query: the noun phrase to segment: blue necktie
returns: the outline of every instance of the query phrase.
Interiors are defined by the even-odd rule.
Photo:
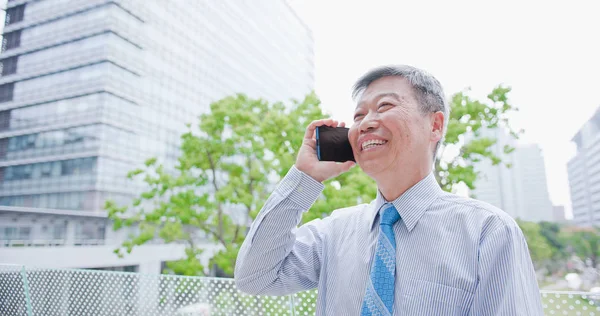
[[[381,216],[380,227],[380,232],[377,243],[370,274],[370,279],[367,285],[366,293],[364,298],[361,315],[393,315],[394,295],[394,288],[396,260],[396,247],[393,226],[400,218],[399,213],[392,204],[385,204],[383,212]]]

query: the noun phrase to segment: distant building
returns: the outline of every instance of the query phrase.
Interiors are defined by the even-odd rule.
[[[533,221],[537,222],[542,221],[553,221],[553,206],[549,196],[544,158],[540,147],[536,144],[518,145],[514,153],[515,157],[514,173],[516,180],[516,187],[519,191],[518,195],[519,199],[520,214],[523,220]]]
[[[470,191],[470,195],[475,198],[489,203],[503,210],[514,217],[520,216],[516,196],[517,194],[514,174],[513,170],[502,165],[493,166],[490,160],[484,160],[475,165],[475,170],[481,174],[478,179],[474,184],[476,188]],[[502,158],[505,163],[514,164],[515,159],[514,155],[503,155],[503,149],[504,145],[515,146],[515,141],[500,129],[482,131],[481,137],[487,137],[497,139],[496,144],[492,146],[491,151]]]
[[[563,223],[567,222],[567,220],[565,214],[565,207],[561,205],[556,205],[558,206],[553,206],[553,221],[557,223]]]
[[[489,137],[497,140],[496,144],[492,147],[492,151],[503,160],[502,164],[493,166],[489,159],[476,164],[475,169],[480,173],[480,177],[475,183],[475,189],[471,191],[471,195],[475,198],[489,203],[500,208],[514,218],[519,218],[523,220],[536,222],[553,220],[553,209],[548,193],[544,159],[538,145],[520,145],[502,129],[497,129],[483,131],[481,137]],[[504,154],[504,146],[516,148],[511,154]],[[511,167],[506,167],[503,163],[508,163]]]
[[[124,259],[118,259],[111,251],[126,238],[127,231],[113,232],[102,208],[108,198],[127,205],[142,187],[125,179],[127,172],[140,166],[145,159],[156,156],[169,168],[174,166],[178,155],[180,136],[186,129],[185,123],[196,123],[198,115],[207,110],[210,103],[228,95],[239,92],[273,101],[300,99],[314,88],[313,41],[311,32],[285,1],[254,2],[234,1],[28,0],[8,0],[0,61],[0,262],[62,267],[100,268],[157,273],[164,262],[182,257],[182,245],[151,245],[140,247]]]
[[[567,166],[573,215],[573,224],[581,226],[595,226],[600,225],[600,127],[600,107],[594,114],[581,128],[572,139],[577,148],[577,154],[568,162]]]

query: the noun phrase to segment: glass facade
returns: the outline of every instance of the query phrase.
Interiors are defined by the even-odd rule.
[[[186,123],[196,124],[198,115],[208,109],[210,103],[231,94],[242,93],[272,101],[300,99],[314,87],[312,34],[297,17],[285,1],[263,2],[180,1],[113,1],[86,7],[85,1],[41,0],[7,4],[7,18],[0,62],[0,206],[87,211],[101,211],[107,198],[126,205],[142,188],[142,183],[133,183],[125,178],[128,172],[143,165],[146,158],[157,157],[169,171],[176,165],[181,134],[186,131]],[[76,233],[86,238],[98,237],[98,229],[81,227]],[[3,233],[14,237],[21,233],[12,231]],[[57,237],[65,233],[57,228]]]
[[[58,101],[5,110],[0,112],[0,132],[5,131],[14,131],[39,127],[49,127],[61,123],[65,123],[70,121],[96,117],[100,114],[100,108],[101,104],[98,94],[94,94],[70,99],[58,100]]]
[[[36,208],[65,209],[63,210],[93,210],[93,205],[89,204],[93,202],[94,198],[93,192],[66,192],[64,193],[54,193],[30,195],[4,196],[0,198],[0,205]]]
[[[41,157],[48,155],[61,155],[80,152],[89,149],[93,149],[99,146],[99,138],[101,127],[98,123],[93,125],[79,126],[70,128],[51,131],[47,131],[16,136],[9,138],[5,149],[0,144],[0,159],[13,160],[28,158]]]

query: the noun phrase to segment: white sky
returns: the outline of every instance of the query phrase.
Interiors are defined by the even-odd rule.
[[[600,1],[538,1],[512,0],[494,1],[346,1],[290,0],[291,4],[312,30],[315,42],[316,91],[326,109],[336,118],[350,123],[354,106],[350,97],[350,89],[355,79],[371,67],[393,63],[409,64],[429,71],[441,81],[448,96],[469,86],[477,96],[484,97],[497,84],[503,83],[512,87],[511,102],[521,110],[512,122],[514,127],[526,129],[521,141],[540,144],[545,159],[550,197],[554,205],[565,205],[569,218],[571,209],[566,164],[576,151],[570,139],[600,104]]]

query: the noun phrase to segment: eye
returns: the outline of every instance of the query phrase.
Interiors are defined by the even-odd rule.
[[[354,121],[355,121],[363,117],[365,115],[361,113],[356,113],[354,116]]]
[[[389,108],[394,106],[394,105],[390,103],[384,102],[385,103],[381,103],[378,107],[378,110],[384,110],[389,109]]]

